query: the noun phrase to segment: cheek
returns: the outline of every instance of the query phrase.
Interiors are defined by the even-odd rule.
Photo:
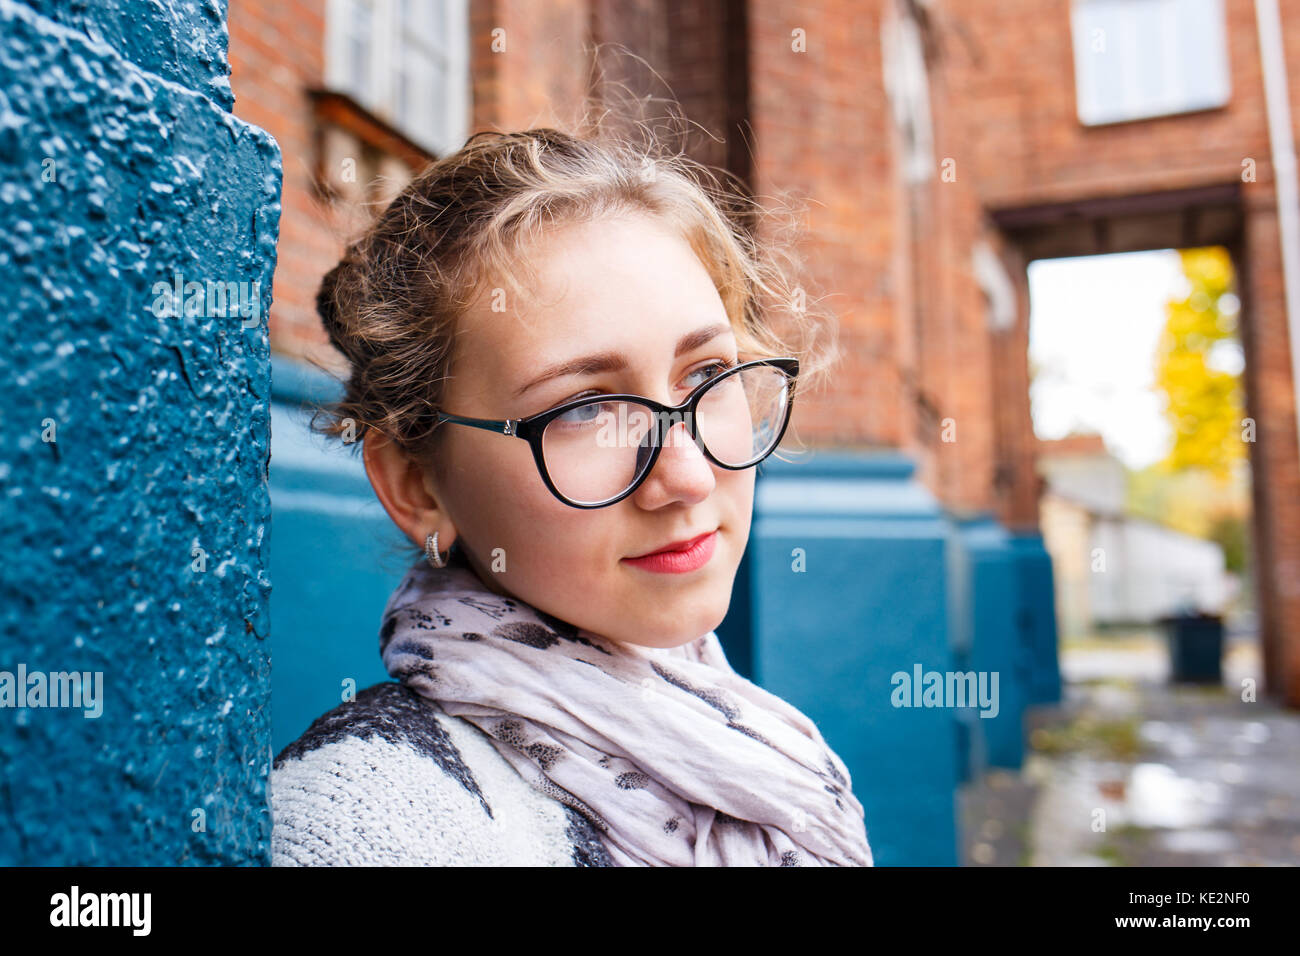
[[[447,470],[445,489],[446,503],[459,532],[488,559],[493,548],[505,547],[512,527],[517,527],[518,504],[531,494],[530,477],[520,466],[532,464],[525,445],[522,458],[513,448],[495,446],[519,440],[484,433],[454,436],[459,440],[447,442],[447,452],[451,465]]]
[[[729,521],[741,540],[747,535],[752,516],[756,483],[756,468],[750,468],[740,471],[726,471],[719,481],[718,489],[724,502],[722,506],[725,510],[723,521]]]
[[[568,507],[553,496],[540,477],[528,446],[517,439],[501,438],[519,443],[520,448],[488,454],[479,442],[462,453],[453,476],[452,502],[459,530],[479,552],[482,562],[492,563],[494,549],[503,549],[508,575],[514,580],[548,577],[548,569],[569,569],[595,551],[585,543],[584,531],[593,526],[589,513]]]

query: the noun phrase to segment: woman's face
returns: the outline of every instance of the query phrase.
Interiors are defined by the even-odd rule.
[[[438,507],[441,548],[449,546],[449,525],[478,575],[494,591],[516,597],[571,624],[628,644],[674,648],[717,628],[728,610],[733,583],[750,530],[755,470],[726,470],[710,463],[678,422],[647,479],[629,497],[601,509],[577,509],[562,503],[545,487],[526,441],[476,428],[443,424],[440,467],[424,479]],[[725,308],[706,270],[685,241],[648,216],[629,214],[557,229],[532,253],[540,286],[528,302],[506,303],[505,311],[494,311],[488,296],[462,322],[443,409],[456,415],[497,419],[528,417],[586,393],[633,393],[673,406],[715,373],[714,363],[736,363],[738,350]],[[624,560],[714,531],[713,555],[699,568],[681,573],[652,570]],[[554,366],[597,354],[616,358],[598,370],[542,378]]]

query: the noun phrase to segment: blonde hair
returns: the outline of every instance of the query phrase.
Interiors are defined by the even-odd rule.
[[[335,439],[349,433],[359,440],[375,428],[415,460],[439,463],[434,449],[442,398],[454,358],[458,318],[493,283],[503,283],[516,292],[536,286],[526,250],[556,227],[639,210],[663,220],[688,242],[710,275],[733,326],[742,360],[791,354],[800,359],[799,392],[819,383],[839,357],[834,319],[807,307],[808,295],[793,277],[798,271],[773,238],[761,243],[752,231],[780,213],[723,186],[715,172],[678,151],[670,152],[653,133],[640,143],[625,134],[572,135],[549,127],[517,132],[481,132],[471,136],[460,150],[430,164],[396,196],[321,282],[316,305],[331,342],[348,361],[351,369],[340,401],[318,407],[311,428]]]

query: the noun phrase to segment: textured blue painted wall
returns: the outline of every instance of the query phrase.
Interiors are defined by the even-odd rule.
[[[28,5],[42,15],[82,35],[93,44],[110,46],[117,54],[141,70],[186,87],[209,98],[217,106],[229,112],[234,102],[227,59],[228,35],[225,3],[214,0],[38,0]]]
[[[0,0],[0,260],[8,304],[1,358],[0,542],[5,554],[0,593],[0,670],[102,672],[102,715],[88,718],[85,709],[5,706],[0,712],[0,864],[263,864],[270,861],[266,784],[270,755],[267,550],[270,371],[266,329],[279,216],[280,159],[274,140],[230,115],[224,3],[57,0],[34,7]],[[177,278],[202,285],[183,287],[180,314],[170,314],[156,284],[172,285]],[[224,303],[210,283],[235,283]],[[250,295],[231,315],[231,291]]]
[[[752,680],[806,712],[850,770],[854,793],[864,806],[866,827],[877,865],[955,865],[958,859],[955,791],[959,772],[958,724],[952,708],[894,707],[895,673],[953,670],[948,561],[953,530],[933,497],[913,476],[914,464],[901,454],[818,453],[795,464],[768,458],[756,489],[755,520],[750,541]]]
[[[356,446],[341,448],[308,431],[306,423],[312,403],[336,399],[339,389],[323,374],[278,356],[272,362],[273,416],[270,474],[272,513],[271,573],[275,586],[271,607],[273,660],[272,683],[272,746],[277,754],[306,730],[313,720],[342,703],[346,686],[354,692],[390,679],[378,651],[382,610],[409,565],[412,546],[383,510],[368,480]]]
[[[1028,649],[1030,671],[1027,704],[1058,704],[1062,698],[1062,690],[1058,646],[1058,629],[1055,611],[1054,580],[1051,558],[1045,547],[1042,535],[1035,533],[1017,532],[1010,538],[1019,571],[1021,603],[1019,618],[1022,640]]]
[[[982,774],[989,767],[1017,769],[1022,765],[1024,750],[1024,712],[1029,694],[1032,662],[1017,621],[1021,605],[1019,566],[1009,533],[989,514],[954,520],[957,540],[965,557],[961,571],[966,577],[965,602],[956,615],[965,621],[970,630],[970,642],[958,659],[958,669],[986,675],[998,674],[996,716],[981,716],[978,706],[960,712],[967,732],[963,780]]]

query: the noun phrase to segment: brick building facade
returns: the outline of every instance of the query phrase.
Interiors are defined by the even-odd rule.
[[[471,0],[464,6],[468,112],[463,131],[567,124],[587,103],[603,101],[611,84],[661,94],[646,65],[664,79],[688,116],[723,139],[695,138],[695,158],[735,173],[759,196],[789,193],[806,200],[808,285],[837,315],[845,356],[835,388],[800,401],[792,426],[808,444],[848,449],[897,448],[917,460],[919,477],[953,515],[990,512],[1012,530],[1037,527],[1039,483],[1029,405],[1027,264],[1034,258],[1223,243],[1232,253],[1241,287],[1248,412],[1258,426],[1251,449],[1261,616],[1269,690],[1300,706],[1300,469],[1277,202],[1255,0],[1221,0],[1228,94],[1223,104],[1107,123],[1083,123],[1070,0],[825,0],[821,2],[549,0],[538,4]],[[283,214],[271,327],[272,347],[281,354],[333,362],[312,306],[320,276],[336,262],[351,219],[336,198],[378,201],[436,149],[408,128],[327,84],[329,39],[327,0],[297,0],[275,5],[230,0],[230,55],[238,115],[272,132],[284,152]],[[1300,0],[1280,0],[1290,101],[1300,103]],[[361,167],[352,179],[339,173],[350,157]],[[618,44],[645,62],[618,57]]]

